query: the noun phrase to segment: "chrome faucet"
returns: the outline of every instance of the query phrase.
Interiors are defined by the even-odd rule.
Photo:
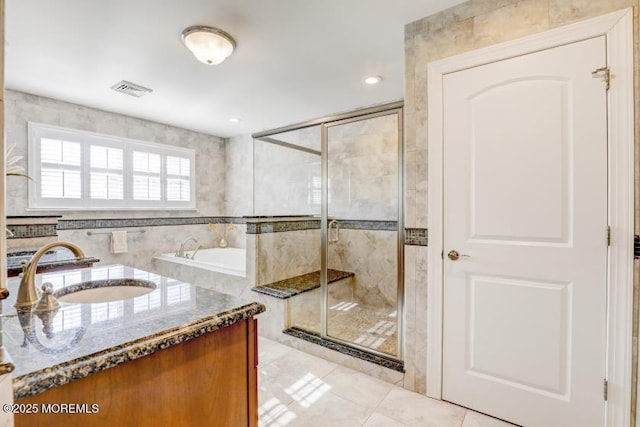
[[[190,258],[185,254],[185,247],[188,242],[192,241],[198,245],[198,241],[194,237],[190,237],[181,243],[180,247],[176,253],[175,254],[176,257],[186,258]],[[196,248],[196,252],[199,248],[199,246],[197,250]],[[195,251],[194,254],[195,256]]]
[[[197,253],[201,248],[203,246],[199,245],[198,245],[191,255],[190,259],[194,260]]]
[[[70,242],[60,241],[50,243],[40,248],[32,257],[23,274],[19,287],[15,306],[19,308],[26,307],[32,307],[36,305],[38,301],[38,291],[36,290],[35,277],[37,270],[37,265],[43,255],[51,249],[56,247],[60,247],[68,249],[72,252],[77,259],[81,259],[85,257],[84,252],[76,245]]]

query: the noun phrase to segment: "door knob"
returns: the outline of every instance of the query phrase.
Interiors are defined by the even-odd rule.
[[[454,261],[458,260],[461,257],[471,258],[470,257],[469,255],[460,254],[456,251],[455,250],[451,250],[448,254],[448,258]]]

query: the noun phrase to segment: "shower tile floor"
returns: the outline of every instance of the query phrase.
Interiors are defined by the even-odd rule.
[[[329,306],[328,324],[327,332],[329,336],[383,352],[393,356],[397,356],[397,336],[396,331],[397,311],[392,309],[387,310],[362,306],[352,302],[340,302]]]
[[[397,357],[397,338],[396,331],[397,311],[391,308],[385,309],[364,306],[352,301],[331,301],[329,305],[327,326],[327,332],[330,337],[338,338],[347,342],[351,342]],[[311,332],[320,334],[320,318],[318,313],[317,315],[296,316],[290,325]]]
[[[513,425],[449,403],[428,398],[353,370],[305,353],[273,341],[259,337],[259,394],[258,398],[259,412],[259,426],[264,427],[298,426],[309,427],[388,427],[408,426],[425,427],[508,427]]]

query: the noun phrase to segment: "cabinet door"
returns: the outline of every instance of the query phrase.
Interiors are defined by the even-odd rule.
[[[33,403],[44,409],[47,404],[60,403],[98,405],[99,412],[89,414],[44,414],[41,409],[37,414],[16,415],[14,424],[18,427],[24,426],[45,425],[49,427],[100,426],[150,426],[169,425],[175,427],[188,427],[196,425],[219,427],[257,425],[257,393],[254,319],[250,318],[219,330],[99,372],[22,400],[17,403]]]

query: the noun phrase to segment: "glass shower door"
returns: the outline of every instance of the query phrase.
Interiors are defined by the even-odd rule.
[[[323,227],[325,233],[323,271],[324,323],[326,336],[350,344],[401,359],[399,303],[402,299],[402,277],[399,273],[402,245],[399,241],[401,234],[401,181],[399,176],[401,140],[401,110],[397,109],[329,123],[325,127],[325,174],[324,185],[325,203]]]

